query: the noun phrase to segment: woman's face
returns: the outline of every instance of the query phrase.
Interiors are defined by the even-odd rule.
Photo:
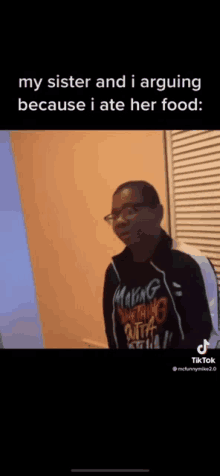
[[[144,205],[143,196],[136,186],[123,189],[115,195],[113,196],[112,209],[112,214],[116,216],[113,221],[113,230],[120,240],[128,246],[132,244],[137,243],[144,237],[155,235],[157,235],[160,229],[160,225],[162,218],[162,206],[158,204],[157,208],[153,209]]]

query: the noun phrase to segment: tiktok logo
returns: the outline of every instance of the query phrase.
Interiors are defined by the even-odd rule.
[[[203,341],[203,345],[199,345],[197,348],[197,352],[200,354],[206,354],[208,350],[208,346],[210,345],[209,343],[206,339],[204,340]]]

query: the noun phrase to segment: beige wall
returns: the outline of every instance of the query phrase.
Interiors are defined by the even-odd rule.
[[[113,234],[111,229],[102,218],[111,211],[111,196],[118,185],[128,180],[146,180],[153,184],[157,190],[165,209],[165,218],[161,225],[167,230],[164,159],[163,153],[162,131],[21,131],[10,133],[15,159],[22,203],[26,224],[30,251],[43,330],[45,348],[73,348],[84,347],[81,339],[86,338],[107,344],[104,328],[102,309],[102,290],[105,271],[112,256],[123,249],[123,245]]]

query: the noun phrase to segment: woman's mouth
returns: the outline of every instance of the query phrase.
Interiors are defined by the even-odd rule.
[[[124,232],[120,234],[120,238],[125,238],[129,236],[130,236],[130,232],[128,231],[126,232]]]

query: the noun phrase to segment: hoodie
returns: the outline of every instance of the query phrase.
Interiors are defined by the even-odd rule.
[[[161,239],[150,259],[143,263],[134,263],[130,249],[126,247],[121,253],[113,257],[111,263],[106,270],[103,297],[103,309],[106,335],[110,349],[195,349],[202,344],[204,339],[209,340],[214,338],[215,344],[218,337],[218,287],[214,269],[210,261],[188,245],[179,245],[161,228]]]

